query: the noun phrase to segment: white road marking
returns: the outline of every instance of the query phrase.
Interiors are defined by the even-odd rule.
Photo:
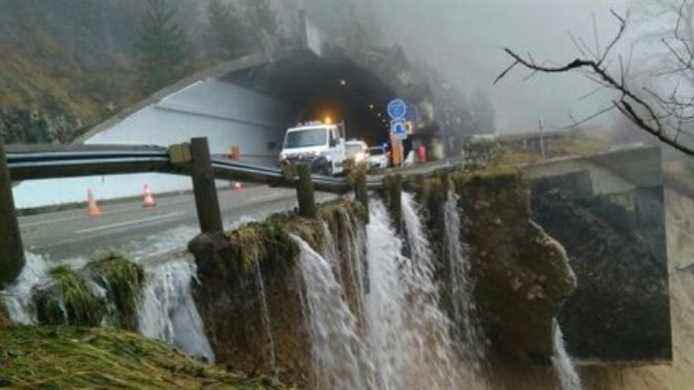
[[[75,231],[76,234],[89,233],[123,227],[131,225],[154,222],[157,221],[181,216],[185,214],[184,212],[174,212],[163,215],[135,220],[126,221],[97,227],[83,229]]]

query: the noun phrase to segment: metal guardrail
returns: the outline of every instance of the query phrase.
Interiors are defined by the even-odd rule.
[[[368,208],[368,190],[383,188],[385,175],[373,175],[353,184],[347,178],[311,175],[307,166],[298,166],[298,176],[288,180],[280,168],[255,165],[211,156],[207,138],[192,138],[190,144],[175,145],[167,149],[160,146],[120,145],[11,145],[6,147],[0,143],[0,267],[8,271],[0,274],[0,288],[15,280],[25,263],[24,253],[12,191],[12,181],[55,178],[152,172],[185,175],[192,178],[195,203],[202,233],[219,234],[223,229],[222,219],[215,183],[215,179],[224,179],[269,184],[279,186],[296,187],[299,201],[299,215],[310,218],[315,212],[314,189],[327,192],[344,193],[354,190],[358,200]],[[393,189],[399,193],[401,184],[400,175],[410,179],[417,175],[430,175],[437,171],[451,169],[455,164],[448,160],[441,164],[427,165],[410,169],[396,169],[388,174],[395,174],[397,184]]]
[[[23,149],[19,150],[13,147],[7,147],[7,161],[12,179],[17,181],[35,179],[40,179],[98,175],[152,172],[162,172],[173,173],[167,151],[163,148],[116,148],[108,149],[101,146],[93,147],[81,147],[74,150],[66,150],[62,147],[52,151],[38,149],[34,150]]]
[[[172,164],[167,149],[162,147],[146,146],[100,145],[54,146],[39,145],[33,146],[17,146],[11,145],[6,148],[8,166],[12,179],[16,181],[53,178],[102,175],[155,172],[173,174],[190,175],[188,168]],[[287,181],[281,169],[251,164],[219,158],[211,158],[215,178],[278,185],[294,186],[294,180]],[[346,178],[313,175],[312,180],[317,190],[342,193],[352,190]],[[371,190],[382,187],[382,176],[369,178],[366,183]]]

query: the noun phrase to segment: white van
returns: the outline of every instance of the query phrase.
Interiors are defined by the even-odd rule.
[[[343,125],[315,123],[289,128],[286,133],[282,150],[279,156],[280,164],[306,163],[310,165],[313,172],[325,175],[335,175],[343,172],[346,156],[345,140],[342,136]]]

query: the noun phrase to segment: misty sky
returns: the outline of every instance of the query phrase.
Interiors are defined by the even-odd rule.
[[[606,95],[579,101],[579,97],[593,90],[593,84],[577,75],[539,75],[528,82],[521,79],[528,73],[518,67],[509,78],[492,88],[492,81],[511,61],[501,50],[506,46],[524,53],[530,50],[537,60],[548,59],[558,63],[570,61],[577,53],[568,35],[568,31],[594,45],[593,14],[596,18],[601,47],[605,44],[618,28],[608,10],[614,9],[621,14],[625,14],[625,0],[382,0],[378,1],[359,0],[365,9],[378,15],[383,24],[383,29],[389,39],[398,41],[418,58],[422,58],[439,69],[451,82],[470,94],[478,87],[489,91],[497,110],[497,128],[501,131],[535,130],[539,118],[543,117],[548,127],[557,127],[570,124],[569,111],[579,120],[608,103]],[[610,123],[611,115],[602,118],[602,123]]]

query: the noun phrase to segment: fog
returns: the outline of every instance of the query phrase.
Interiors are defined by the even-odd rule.
[[[530,52],[536,60],[550,60],[556,64],[570,61],[578,55],[568,33],[585,40],[593,48],[595,44],[594,25],[598,33],[599,43],[603,48],[616,31],[618,27],[609,11],[613,9],[620,14],[626,14],[626,0],[381,0],[352,0],[354,7],[344,6],[339,12],[350,12],[362,23],[375,23],[382,36],[382,44],[398,43],[403,46],[414,61],[422,61],[439,70],[446,80],[469,96],[479,87],[490,95],[497,111],[496,126],[499,132],[526,131],[537,129],[539,119],[543,118],[547,128],[559,128],[573,123],[571,117],[580,120],[609,103],[608,96],[603,94],[580,100],[579,98],[595,89],[593,83],[576,74],[548,75],[539,74],[529,80],[524,80],[529,73],[519,67],[496,86],[491,86],[495,77],[513,61],[501,50],[506,46],[522,53]],[[307,9],[309,14],[319,12],[328,5],[322,0],[306,0],[296,2]],[[596,126],[609,124],[613,117],[608,114],[589,123]]]

